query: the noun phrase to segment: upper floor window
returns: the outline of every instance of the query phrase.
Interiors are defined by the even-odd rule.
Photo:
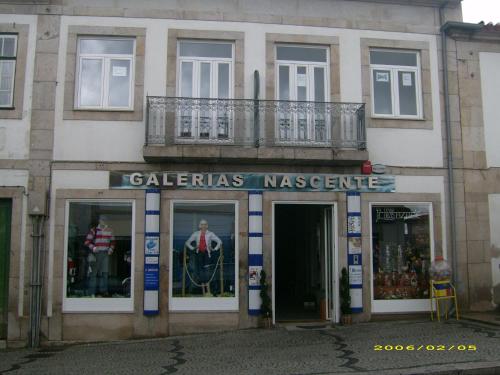
[[[411,51],[373,49],[370,52],[370,65],[372,86],[372,101],[373,115],[378,116],[400,118],[422,118],[420,70],[420,57],[418,52]]]
[[[14,83],[16,62],[17,42],[17,35],[5,34],[0,36],[0,107],[6,107],[8,108],[13,106],[13,101]]]
[[[233,43],[192,41],[179,41],[179,69],[180,73],[179,86],[179,94],[183,97],[228,99],[232,97],[233,85]]]
[[[296,110],[292,112],[286,103],[281,103],[276,126],[277,142],[303,142],[307,141],[320,142],[326,142],[331,138],[330,129],[323,102],[329,101],[329,79],[328,62],[329,49],[325,47],[290,45],[276,45],[276,87],[277,99],[281,101],[291,101],[298,102],[292,107]],[[313,106],[304,102],[317,102]]]
[[[325,102],[327,94],[327,67],[328,59],[327,55],[328,49],[326,48],[294,46],[286,46],[277,46],[276,54],[277,58],[278,80],[278,100]]]
[[[112,38],[80,37],[78,41],[78,62],[75,107],[81,109],[128,110],[133,109],[134,66],[135,44],[135,39],[129,38]]]
[[[231,142],[233,135],[233,126],[234,112],[230,102],[224,99],[233,99],[234,81],[233,65],[234,47],[233,43],[209,41],[186,41],[178,42],[178,86],[177,90],[178,96],[197,99],[184,101],[179,110],[177,121],[177,140],[189,140],[194,139],[198,140]]]

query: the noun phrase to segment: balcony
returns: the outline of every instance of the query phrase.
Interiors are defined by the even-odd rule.
[[[305,102],[239,99],[212,99],[165,97],[148,97],[144,157],[147,162],[208,162],[219,161],[239,163],[276,163],[293,162],[302,164],[339,165],[358,164],[368,158],[366,147],[364,104],[355,103]]]

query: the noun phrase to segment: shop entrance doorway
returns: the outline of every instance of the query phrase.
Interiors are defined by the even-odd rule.
[[[322,321],[334,319],[335,284],[333,272],[334,268],[333,223],[333,206],[321,204],[301,204],[275,203],[274,210],[274,283],[275,320],[279,322],[294,321]]]
[[[8,291],[10,250],[11,224],[11,219],[12,203],[10,199],[0,199],[0,340],[6,339],[7,333],[7,313]]]

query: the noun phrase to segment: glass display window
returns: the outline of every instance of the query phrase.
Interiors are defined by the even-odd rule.
[[[173,202],[171,226],[172,230],[171,273],[170,293],[171,299],[170,310],[237,310],[238,280],[237,274],[238,252],[236,202],[218,201],[188,202]]]
[[[399,204],[372,204],[371,211],[372,257],[371,261],[372,271],[372,299],[376,311],[378,302],[386,302],[403,301],[400,305],[403,309],[412,310],[411,300],[425,300],[428,306],[429,288],[429,269],[433,252],[432,209],[431,205],[426,203],[403,203]],[[420,306],[413,305],[414,311],[420,311]],[[398,304],[391,303],[397,309]]]
[[[67,203],[66,218],[66,247],[65,254],[64,311],[133,311],[132,301],[133,281],[132,267],[134,256],[134,231],[133,214],[134,208],[133,201],[71,201]]]

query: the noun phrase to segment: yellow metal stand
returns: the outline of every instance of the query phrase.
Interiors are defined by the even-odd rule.
[[[447,300],[452,299],[454,300],[456,319],[459,320],[459,316],[458,309],[455,287],[451,284],[450,280],[437,281],[431,280],[430,291],[430,304],[431,320],[433,320],[433,316],[434,308],[433,302],[434,300],[437,309],[436,313],[438,321],[440,321],[440,300]],[[448,311],[449,310],[445,309],[445,318],[448,319]]]

